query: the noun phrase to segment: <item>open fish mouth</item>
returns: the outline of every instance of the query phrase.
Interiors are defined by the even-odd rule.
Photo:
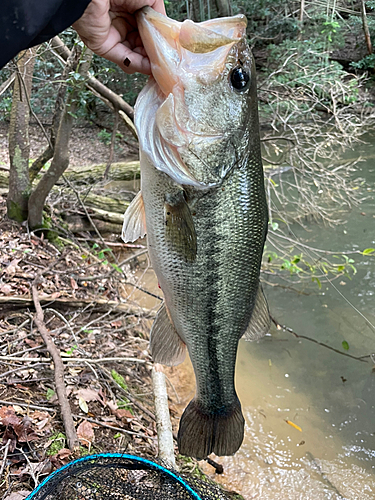
[[[247,21],[245,15],[240,15],[228,18],[223,18],[197,23],[187,20],[180,22],[173,20],[158,13],[149,7],[145,7],[137,13],[138,28],[146,51],[150,59],[153,76],[165,96],[174,93],[176,85],[180,91],[186,78],[199,77],[202,67],[199,63],[200,55],[204,55],[204,61],[205,77],[208,82],[213,80],[221,74],[225,65],[227,56],[234,43],[244,38],[246,34]],[[207,73],[207,67],[211,68]]]
[[[232,133],[238,124],[233,123],[233,117],[240,116],[241,99],[236,97],[230,82],[231,71],[238,66],[250,75],[253,71],[251,54],[245,41],[247,21],[243,15],[195,23],[189,20],[178,22],[156,12],[151,7],[145,7],[137,13],[139,31],[151,64],[152,78],[138,101],[136,110],[141,108],[142,123],[138,121],[136,112],[136,125],[141,131],[146,121],[150,137],[143,136],[142,150],[147,154],[157,169],[164,171],[178,183],[202,189],[221,185],[223,177],[237,161],[237,146],[232,147],[233,142],[242,140],[243,130],[236,134]],[[217,99],[226,105],[223,113],[218,113]],[[244,81],[246,93],[251,91],[251,82]],[[239,122],[245,122],[239,117]]]

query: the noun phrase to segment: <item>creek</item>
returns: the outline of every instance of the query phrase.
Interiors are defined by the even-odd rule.
[[[259,342],[251,343],[240,340],[236,373],[236,385],[246,421],[245,443],[233,457],[212,457],[224,465],[224,475],[215,475],[211,466],[201,461],[204,471],[227,487],[240,493],[247,499],[258,498],[264,500],[324,500],[328,499],[373,500],[375,495],[375,366],[370,357],[366,357],[364,362],[347,357],[310,341],[293,337],[291,333],[272,327],[270,334]],[[358,253],[354,257],[356,272],[350,279],[344,276],[330,283],[322,282],[322,289],[312,283],[304,294],[276,286],[264,286],[272,315],[281,325],[286,325],[296,332],[331,346],[341,352],[359,357],[375,353],[375,332],[360,313],[375,326],[375,254],[365,255]],[[292,225],[292,231],[299,241],[309,246],[336,252],[362,250],[375,247],[375,158],[373,144],[360,144],[349,154],[352,158],[360,156],[366,160],[358,163],[356,174],[366,179],[368,197],[349,213],[347,223],[331,228],[315,223],[309,224],[307,231],[296,225]],[[180,413],[194,394],[194,379],[191,367],[187,361],[179,367],[166,370],[178,397],[170,391],[176,409]],[[140,284],[152,292],[160,295],[152,270],[146,267],[141,274],[137,273]],[[130,287],[131,299],[146,307],[157,307],[161,302]]]

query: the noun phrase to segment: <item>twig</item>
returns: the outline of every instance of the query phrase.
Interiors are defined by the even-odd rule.
[[[357,357],[352,355],[341,351],[333,347],[310,337],[304,335],[298,334],[291,329],[291,328],[284,325],[282,325],[275,319],[271,316],[271,321],[275,324],[275,325],[278,330],[282,330],[286,331],[290,333],[297,338],[305,339],[314,343],[322,346],[337,353],[350,358],[363,362],[369,362],[363,357],[365,356]]]
[[[78,345],[79,341],[76,336],[68,320],[60,313],[54,309],[52,308],[46,308],[45,311],[47,311],[51,312],[55,315],[59,317],[67,326],[69,329],[74,340]]]
[[[145,316],[154,317],[156,312],[140,307],[133,307],[127,303],[94,298],[90,299],[75,299],[72,297],[67,299],[65,298],[55,298],[51,295],[43,295],[39,298],[40,304],[49,304],[53,303],[55,306],[76,307],[74,308],[86,307],[91,305],[96,307],[96,311],[124,312],[130,315],[139,316]],[[13,304],[22,307],[33,306],[33,300],[24,296],[18,296],[14,295],[12,296],[0,296],[0,304],[5,303]]]
[[[103,175],[104,180],[107,180],[108,175],[110,167],[113,161],[114,149],[117,132],[119,120],[119,114],[117,109],[115,109],[115,113],[113,129],[111,139],[110,149],[110,153],[108,161],[106,167],[105,166],[104,177]]]
[[[64,382],[64,368],[59,351],[54,344],[50,334],[45,326],[43,312],[38,297],[37,284],[40,278],[39,274],[32,284],[32,294],[35,307],[36,310],[35,323],[54,361],[55,377],[55,384],[61,411],[62,418],[67,438],[69,449],[74,452],[79,449],[79,442],[75,428],[68,399],[66,393]]]
[[[103,423],[97,420],[87,417],[73,414],[72,416],[75,418],[79,419],[83,419],[89,422],[94,423],[100,426],[117,431],[124,433],[124,434],[133,435],[137,437],[141,437],[143,438],[150,439],[154,438],[152,436],[148,436],[145,434],[135,432],[126,430],[122,428]]]
[[[0,379],[4,378],[11,374],[25,369],[25,367],[24,366],[20,366],[16,368],[3,373],[0,375]],[[41,362],[43,363],[38,363],[32,366],[33,370],[34,369],[38,366],[41,366],[49,363],[45,362],[47,363]]]
[[[103,245],[105,246],[105,243],[103,238],[101,234],[97,228],[86,207],[80,196],[79,192],[76,189],[65,175],[62,175],[62,176],[64,180],[74,192],[80,204],[84,211],[86,216]],[[116,257],[112,254],[117,264],[118,264]]]
[[[39,483],[37,478],[35,474],[33,469],[33,465],[30,461],[28,457],[21,448],[16,448],[23,456],[25,459],[29,467],[30,473],[31,476],[34,482],[34,486],[35,488],[37,487]]]
[[[101,367],[102,372],[106,375],[109,380],[121,391],[125,394],[128,399],[143,412],[147,414],[152,420],[156,421],[156,418],[154,414],[139,402],[127,391],[119,384],[116,382],[112,376],[110,371],[103,367]]]
[[[2,95],[9,87],[14,81],[17,75],[17,72],[14,72],[7,80],[0,85],[0,95]]]
[[[53,409],[36,405],[28,404],[29,403],[15,402],[3,400],[0,400],[0,404],[9,405],[14,406],[14,405],[27,408],[44,411],[52,413],[56,413],[56,409]]]
[[[152,369],[152,377],[154,397],[156,422],[159,450],[158,455],[160,459],[164,460],[176,469],[176,465],[174,453],[174,446],[171,421],[170,416],[168,402],[168,398],[165,380],[165,376],[160,365],[155,365]]]
[[[146,363],[146,360],[136,358],[128,357],[122,357],[100,358],[81,358],[67,357],[61,356],[61,361],[66,362],[81,362],[90,363],[115,362],[127,362]],[[0,360],[9,360],[21,362],[40,362],[38,363],[47,362],[51,362],[51,359],[47,357],[41,358],[19,358],[12,356],[0,356]]]
[[[4,456],[3,459],[0,471],[0,481],[4,470],[7,458],[9,448],[11,441],[9,438],[5,446]]]
[[[211,458],[208,457],[204,460],[206,460],[208,464],[215,468],[215,472],[218,474],[222,474],[224,471],[223,465],[218,463],[211,459]]]

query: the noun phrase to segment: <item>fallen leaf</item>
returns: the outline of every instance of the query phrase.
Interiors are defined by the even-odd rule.
[[[286,423],[299,431],[302,432],[302,428],[296,424],[289,420],[285,420]]]
[[[17,270],[18,264],[20,261],[20,259],[13,259],[10,263],[5,269],[5,274],[9,275],[13,275],[15,274]]]
[[[9,451],[11,454],[15,450],[17,443],[17,438],[12,428],[8,427],[7,427],[3,435],[2,441],[5,445],[9,440]]]
[[[115,415],[122,419],[126,420],[128,422],[136,417],[128,410],[124,409],[118,409],[115,413]]]
[[[75,278],[70,277],[70,280],[71,286],[74,291],[78,289],[78,287],[77,282],[73,279]]]
[[[80,396],[79,399],[79,406],[84,413],[88,413],[88,406],[85,400]]]
[[[69,449],[64,448],[60,450],[59,451],[56,455],[50,456],[50,459],[52,463],[56,468],[60,468],[62,465],[66,465],[70,460],[72,453]]]
[[[30,491],[20,490],[21,491],[11,493],[10,495],[4,498],[4,500],[23,500],[31,493]]]
[[[0,419],[1,423],[5,426],[18,424],[21,422],[20,418],[16,416],[14,408],[11,406],[6,407],[4,406],[0,408]]]
[[[19,442],[26,442],[35,440],[39,439],[39,438],[32,428],[32,420],[27,416],[25,416],[19,424],[14,424],[13,427],[16,434]]]
[[[78,426],[77,431],[77,435],[79,439],[79,440],[83,446],[90,447],[92,443],[94,440],[94,434],[93,425],[89,422],[85,420]]]
[[[78,396],[88,403],[92,401],[96,401],[100,399],[99,395],[99,391],[89,388],[82,388],[77,391]]]
[[[11,285],[7,284],[3,284],[1,285],[0,286],[0,292],[6,295],[10,294],[12,291],[12,289]]]
[[[27,414],[27,408],[23,408],[17,405],[13,405],[14,410],[19,414],[23,415]]]

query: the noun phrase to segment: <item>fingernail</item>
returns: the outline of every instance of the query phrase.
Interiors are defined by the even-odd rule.
[[[127,58],[126,58],[123,63],[126,67],[129,67],[131,63],[131,61]]]

